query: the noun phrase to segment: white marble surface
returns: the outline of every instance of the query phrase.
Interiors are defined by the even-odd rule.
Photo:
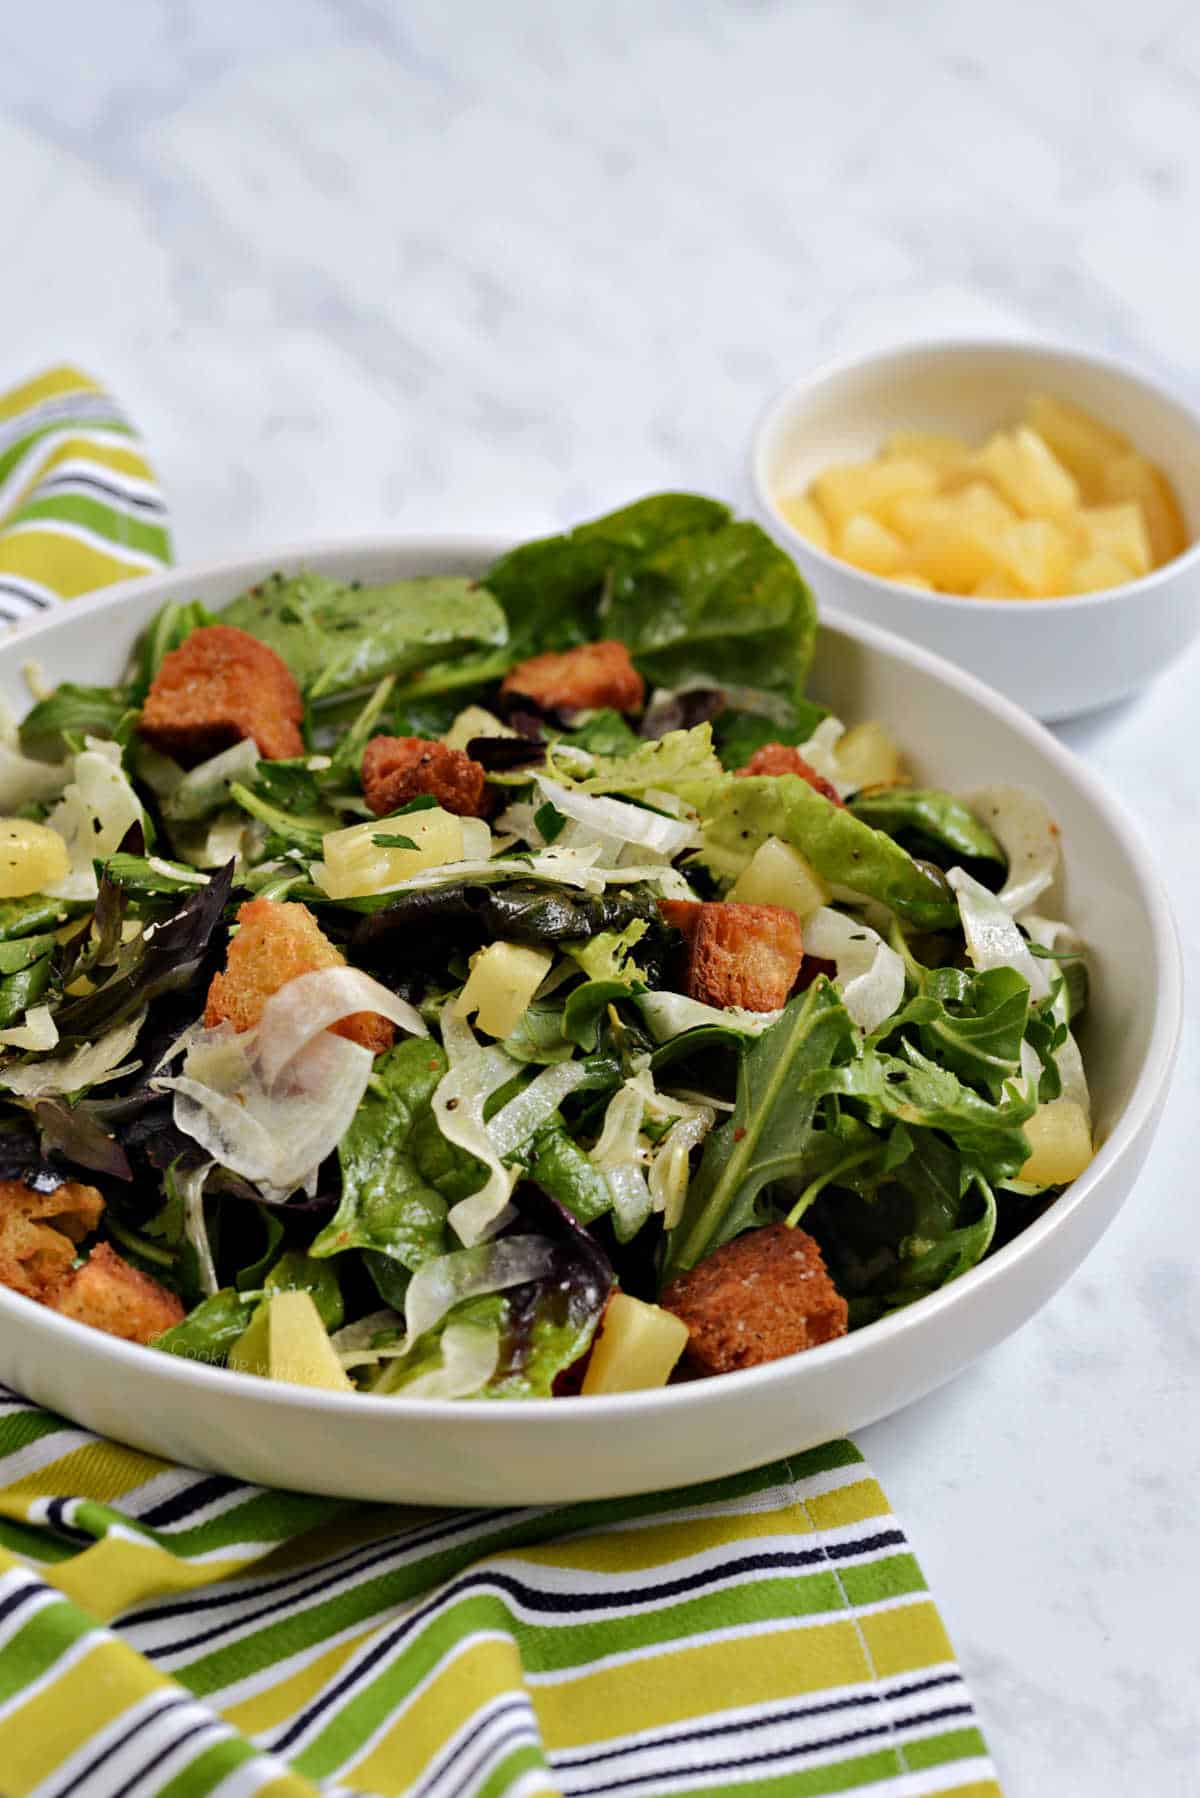
[[[747,432],[772,390],[833,349],[961,324],[1032,327],[1127,351],[1199,393],[1200,13],[1185,0],[1012,0],[1004,7],[937,0],[719,4],[714,0],[374,4],[372,0],[124,0],[109,8],[65,0],[0,16],[0,172],[6,247],[0,297],[0,382],[72,356],[112,383],[143,425],[170,492],[181,560],[322,534],[446,526],[525,532],[572,519],[656,486],[683,483],[742,499]],[[1197,956],[1189,923],[1190,1027],[1171,1107],[1139,1192],[1082,1272],[1033,1325],[946,1391],[865,1434],[862,1442],[912,1533],[976,1692],[1010,1798],[1182,1797],[1200,1792],[1200,1651],[1197,1647],[1200,1330],[1196,1224]],[[1185,922],[1200,884],[1194,721],[1200,654],[1136,703],[1070,732],[1157,837]]]

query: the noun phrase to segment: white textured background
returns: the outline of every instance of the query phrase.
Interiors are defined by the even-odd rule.
[[[0,385],[66,356],[110,382],[143,427],[172,499],[181,560],[284,540],[392,527],[533,531],[671,483],[744,499],[747,433],[772,390],[833,350],[956,326],[1029,327],[1132,353],[1193,397],[1200,392],[1200,13],[1188,0],[1011,0],[1003,6],[933,0],[815,0],[815,4],[492,0],[390,5],[363,0],[44,1],[0,13]],[[1140,1191],[1089,1264],[1031,1327],[950,1388],[862,1438],[914,1539],[974,1686],[1010,1798],[1193,1798],[1200,1790],[1200,1650],[1197,1646],[1200,1329],[1195,998],[1173,1105]],[[1194,718],[1200,660],[1194,655],[1139,702],[1069,733],[1108,773],[1162,845],[1187,929],[1200,887]]]

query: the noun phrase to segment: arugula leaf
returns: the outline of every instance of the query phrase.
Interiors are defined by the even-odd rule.
[[[442,1048],[428,1039],[407,1039],[376,1060],[369,1088],[338,1150],[342,1173],[342,1196],[337,1212],[310,1246],[310,1254],[319,1260],[353,1249],[373,1250],[398,1262],[409,1271],[450,1248],[446,1219],[450,1201],[479,1186],[484,1174],[478,1163],[442,1138],[431,1113],[432,1096],[448,1064]]]
[[[797,775],[743,777],[725,774],[713,781],[678,784],[677,792],[700,812],[704,841],[698,857],[716,874],[733,878],[767,836],[777,836],[797,847],[826,880],[879,900],[908,922],[923,929],[952,929],[959,923],[956,899],[938,871],[917,862],[895,841],[833,804]]]
[[[612,1209],[612,1193],[605,1175],[575,1141],[560,1121],[544,1127],[534,1139],[530,1164],[530,1176],[583,1226],[589,1224]]]
[[[27,898],[0,900],[0,942],[7,942],[57,928],[74,916],[79,916],[92,910],[92,901],[67,901],[36,895]]]
[[[20,746],[26,754],[45,761],[59,761],[88,735],[108,739],[114,738],[130,707],[129,696],[120,687],[92,687],[63,682],[45,699],[36,703],[25,716],[19,728]]]
[[[590,1051],[596,1049],[602,1021],[610,1006],[631,996],[632,989],[625,979],[588,979],[573,989],[566,1000],[562,1016],[562,1032],[569,1042]]]
[[[849,801],[849,808],[858,819],[900,840],[920,839],[922,848],[929,842],[959,859],[991,861],[1005,867],[1008,861],[1004,851],[990,831],[964,803],[943,790],[897,787],[864,790]]]
[[[50,986],[52,969],[51,952],[54,946],[54,938],[25,938],[22,943],[41,944],[43,948],[39,954],[0,978],[0,1029],[6,1029],[17,1023],[29,1008],[38,1004],[45,996]]]
[[[210,625],[216,621],[214,616],[200,601],[184,602],[171,601],[163,606],[141,636],[136,653],[136,671],[132,692],[133,700],[140,705],[159,671],[166,655],[181,645],[194,629]]]
[[[235,781],[230,787],[230,798],[244,811],[268,827],[267,855],[276,854],[291,848],[299,849],[306,857],[319,858],[323,851],[323,837],[340,827],[341,818],[332,811],[320,810],[305,814],[295,813],[261,796],[257,790],[252,790]]]
[[[221,621],[242,628],[274,649],[313,698],[352,691],[387,675],[413,675],[441,658],[465,658],[472,649],[504,647],[508,632],[501,608],[490,594],[466,577],[434,575],[377,586],[348,584],[312,573],[287,576],[277,573],[231,603],[221,614]]]
[[[963,1079],[982,1086],[997,1098],[1006,1084],[1020,1075],[1020,1052],[1029,1016],[1030,1000],[1028,981],[1013,968],[1001,967],[981,972],[945,967],[922,971],[920,991],[876,1033],[872,1043],[887,1041],[910,1025],[916,1026],[923,1051]]]
[[[207,876],[186,864],[173,862],[158,857],[150,858],[117,850],[105,863],[96,863],[97,875],[107,874],[108,880],[129,893],[146,896],[162,896],[194,891],[207,884]]]
[[[816,1080],[854,1051],[854,1028],[834,988],[824,976],[786,1007],[778,1022],[754,1041],[739,1062],[737,1097],[732,1117],[709,1134],[699,1170],[691,1182],[679,1224],[669,1233],[663,1275],[664,1285],[757,1221],[758,1196],[768,1184],[788,1178],[801,1169],[822,1087]]]

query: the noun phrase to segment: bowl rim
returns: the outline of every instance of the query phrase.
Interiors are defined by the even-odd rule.
[[[1113,374],[1175,410],[1192,430],[1200,453],[1200,410],[1172,392],[1139,364],[1043,335],[1005,337],[964,333],[960,336],[903,338],[893,345],[831,358],[784,388],[760,412],[752,433],[749,454],[751,488],[760,516],[787,534],[789,547],[795,545],[818,566],[875,592],[880,589],[939,610],[964,610],[993,616],[1012,614],[1016,605],[1021,617],[1029,617],[1029,608],[1051,608],[1053,612],[1096,610],[1127,595],[1148,596],[1200,562],[1200,534],[1177,556],[1143,576],[1095,592],[1018,600],[928,591],[860,568],[825,551],[795,530],[780,510],[768,482],[766,465],[770,444],[798,403],[830,382],[863,369],[942,355],[1029,353],[1049,363],[1074,362]]]
[[[799,1355],[680,1386],[618,1394],[524,1399],[517,1408],[529,1428],[551,1430],[568,1416],[610,1422],[629,1414],[654,1417],[665,1408],[703,1410],[716,1391],[745,1398],[872,1349],[883,1353],[972,1300],[985,1287],[1016,1276],[1019,1266],[1061,1228],[1097,1186],[1135,1147],[1165,1096],[1176,1057],[1183,1016],[1183,967],[1179,933],[1165,886],[1139,827],[1086,764],[1018,705],[940,655],[850,613],[830,607],[819,622],[867,648],[894,656],[953,688],[1023,736],[1077,788],[1124,844],[1139,878],[1158,970],[1150,1042],[1124,1113],[1086,1170],[1046,1212],[990,1258],[946,1286],[869,1326]],[[7,642],[25,647],[64,616],[85,617],[176,585],[217,579],[241,585],[260,577],[262,568],[298,563],[317,567],[344,556],[365,562],[419,556],[485,564],[512,544],[500,536],[447,531],[356,536],[288,545],[190,567],[162,569],[52,609],[15,629]],[[455,1420],[477,1426],[484,1435],[504,1429],[513,1407],[485,1400],[449,1400],[327,1391],[275,1382],[189,1358],[159,1356],[154,1369],[184,1390],[233,1391],[242,1397],[328,1417],[366,1417],[365,1400],[384,1418],[431,1424]],[[95,1330],[0,1285],[0,1321],[33,1322],[63,1348],[104,1355],[118,1376],[146,1371],[146,1346],[109,1336],[97,1344]]]

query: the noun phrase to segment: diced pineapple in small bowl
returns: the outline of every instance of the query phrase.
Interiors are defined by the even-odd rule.
[[[1138,690],[1180,654],[1200,627],[1200,418],[1169,392],[1114,360],[1035,343],[948,341],[869,355],[823,371],[792,388],[767,414],[754,441],[753,476],[763,521],[800,564],[822,605],[838,607],[916,640],[964,666],[1044,718],[1064,719],[1113,702]]]

